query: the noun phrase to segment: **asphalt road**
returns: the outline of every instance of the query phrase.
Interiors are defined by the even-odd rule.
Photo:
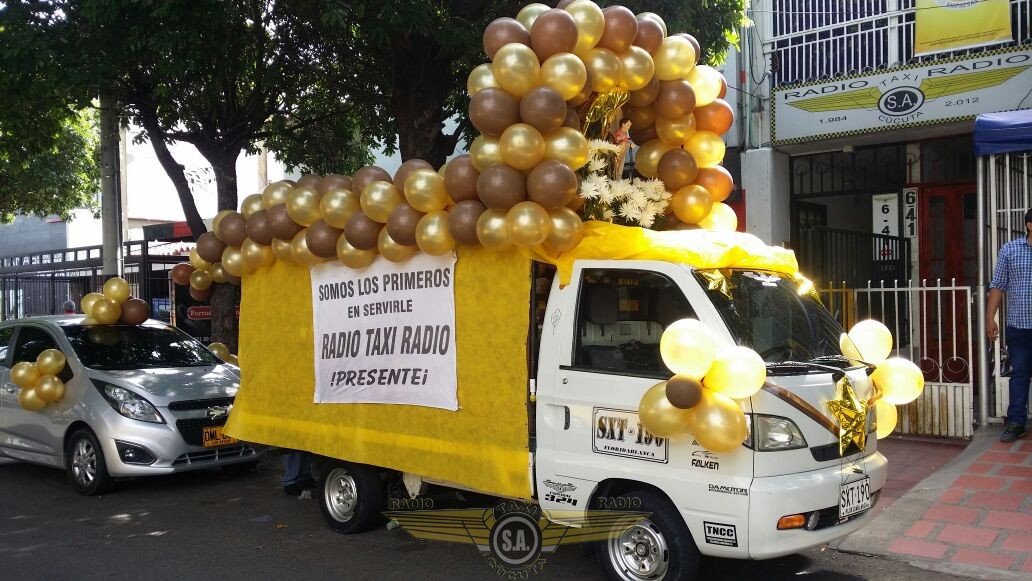
[[[361,535],[346,536],[333,533],[324,525],[316,500],[300,500],[283,494],[279,485],[278,457],[273,456],[252,473],[233,475],[214,470],[123,482],[114,492],[101,497],[80,497],[71,491],[63,472],[0,459],[0,579],[216,579],[220,581],[276,579],[501,579],[471,545],[415,540],[403,531],[381,529]],[[816,550],[769,561],[753,562],[706,559],[702,565],[702,579],[747,579],[880,580],[957,579],[885,559]],[[543,579],[601,579],[593,553],[579,546],[562,547],[547,558],[539,577]]]

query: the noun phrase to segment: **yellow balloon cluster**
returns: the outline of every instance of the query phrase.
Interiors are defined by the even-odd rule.
[[[39,354],[35,362],[29,362],[25,361],[17,363],[11,368],[11,380],[21,388],[18,399],[21,406],[25,409],[31,411],[39,411],[45,408],[48,404],[58,402],[64,396],[65,386],[62,380],[56,376],[64,370],[66,363],[66,358],[59,349],[46,349]]]
[[[93,292],[84,295],[80,302],[80,306],[86,317],[82,324],[89,325],[99,324],[104,325],[119,323],[136,325],[144,322],[151,314],[149,305],[144,301],[132,297],[129,283],[125,279],[118,277],[113,277],[104,282],[101,293]]]
[[[676,374],[670,380],[658,383],[646,392],[639,405],[639,413],[644,427],[658,437],[671,437],[689,431],[704,448],[719,452],[729,452],[741,445],[747,435],[746,417],[734,399],[749,398],[761,389],[766,379],[766,369],[762,358],[752,349],[739,346],[719,348],[713,342],[710,329],[696,319],[682,319],[668,326],[660,339],[660,353],[665,365]]]

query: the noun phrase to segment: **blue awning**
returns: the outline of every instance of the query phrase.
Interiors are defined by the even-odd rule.
[[[975,152],[977,156],[1020,151],[1032,151],[1032,110],[1027,110],[981,114],[976,117],[974,130]]]

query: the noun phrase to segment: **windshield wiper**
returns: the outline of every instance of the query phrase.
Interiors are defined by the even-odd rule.
[[[842,361],[851,363],[854,362],[858,363],[866,367],[867,376],[871,375],[876,367],[876,365],[862,360],[848,357],[844,355],[834,354],[826,355],[816,357],[811,360],[816,362],[821,361]]]
[[[838,381],[845,376],[845,372],[841,369],[833,366],[811,362],[786,361],[780,362],[770,362],[766,363],[768,375],[788,375],[800,370],[811,371],[820,371],[832,374],[833,381]]]

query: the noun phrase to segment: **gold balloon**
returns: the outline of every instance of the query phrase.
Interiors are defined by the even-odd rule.
[[[705,325],[698,320],[689,318],[676,321],[667,327],[661,337],[660,344],[660,353],[663,361],[673,373],[687,376],[700,381],[711,368],[714,361],[716,349],[712,339],[712,331]]]
[[[533,168],[541,161],[545,154],[545,140],[537,129],[527,123],[516,123],[507,128],[499,138],[499,147],[503,162],[514,168],[522,170],[529,170]]]
[[[708,389],[703,389],[699,403],[686,411],[689,431],[703,447],[711,451],[720,453],[736,451],[743,443],[748,433],[746,419],[742,410],[735,401],[728,397]]]
[[[292,241],[286,241],[274,238],[271,247],[276,259],[285,262],[294,262],[292,251]]]
[[[841,333],[839,341],[840,350],[844,356],[854,360],[863,360],[862,356],[857,348],[849,337],[847,333]]]
[[[696,132],[696,120],[694,115],[690,113],[683,117],[672,120],[657,116],[655,127],[658,137],[662,142],[675,147],[679,147],[692,135]]]
[[[294,186],[293,182],[286,180],[282,180],[277,182],[272,183],[265,187],[262,194],[265,209],[269,209],[278,204],[286,203],[290,191]]]
[[[272,265],[275,261],[276,257],[273,251],[270,247],[261,245],[246,237],[240,249],[242,258],[247,267],[252,270]]]
[[[667,144],[657,139],[653,139],[641,145],[636,155],[635,162],[635,169],[646,178],[656,178],[658,175],[658,167],[660,160],[665,153],[675,147]]]
[[[130,287],[127,281],[119,276],[106,280],[103,286],[103,293],[105,297],[119,304],[124,303],[130,297]]]
[[[380,255],[393,262],[401,262],[409,259],[416,251],[416,247],[412,246],[404,246],[399,244],[391,238],[386,228],[382,228],[379,234],[377,242],[377,247]]]
[[[636,46],[632,46],[618,56],[622,64],[622,70],[623,74],[621,83],[628,91],[636,91],[649,85],[655,73],[655,66],[652,56],[643,48]]]
[[[436,256],[442,255],[452,250],[455,245],[455,241],[450,232],[448,225],[448,213],[441,210],[428,212],[417,224],[415,236],[417,246],[425,253]]]
[[[97,321],[91,317],[88,316],[83,319],[82,324],[85,326],[89,326],[96,325]]]
[[[251,194],[244,198],[240,205],[240,212],[245,219],[255,212],[264,209],[264,202],[262,194]]]
[[[496,81],[500,87],[519,99],[537,84],[540,73],[540,65],[534,51],[528,46],[516,43],[511,43],[504,46],[496,53],[491,66]]]
[[[878,439],[885,438],[893,432],[898,422],[898,412],[896,406],[884,399],[880,399],[875,403],[876,425],[876,435]]]
[[[577,246],[583,237],[583,223],[579,215],[568,207],[549,210],[549,216],[551,227],[548,235],[543,244],[548,251],[555,253],[564,252]]]
[[[529,31],[537,17],[551,9],[549,6],[541,3],[533,3],[525,6],[517,13],[516,20],[518,21]]]
[[[224,343],[220,342],[214,342],[208,345],[208,349],[218,358],[224,361],[227,359],[230,354],[229,348]]]
[[[52,348],[43,351],[37,356],[36,363],[36,367],[40,374],[47,375],[56,375],[62,372],[66,364],[66,358],[60,350]]]
[[[848,335],[863,361],[877,365],[888,358],[892,350],[893,338],[890,330],[882,322],[872,319],[867,319],[857,323],[849,330]]]
[[[725,145],[721,137],[715,133],[708,131],[696,131],[688,137],[684,147],[688,151],[693,155],[699,168],[710,167],[719,164],[724,157],[725,151]]]
[[[225,272],[236,277],[240,277],[249,272],[247,265],[244,260],[241,250],[235,247],[226,247],[223,252],[221,264]]]
[[[93,303],[100,299],[105,298],[103,294],[95,292],[91,292],[83,296],[80,302],[81,311],[88,316],[91,311]]]
[[[653,436],[668,438],[684,433],[688,430],[687,410],[676,407],[671,404],[666,395],[667,382],[663,381],[653,386],[643,394],[639,404],[639,416],[643,427]]]
[[[613,51],[603,48],[591,48],[584,56],[584,63],[590,74],[593,92],[605,93],[617,88],[624,74],[623,65],[620,59]],[[578,2],[585,2],[591,0],[578,0]]]
[[[198,290],[206,290],[212,285],[213,281],[209,271],[206,269],[197,269],[190,274],[190,286]]]
[[[923,389],[925,380],[920,368],[912,362],[906,359],[894,357],[879,363],[871,376],[872,381],[877,389],[881,392],[883,399],[894,405],[904,405],[917,399]]]
[[[435,170],[420,168],[410,173],[404,184],[404,195],[409,204],[419,212],[428,213],[445,208],[449,199],[447,193],[443,176]]]
[[[47,404],[41,399],[38,396],[33,388],[23,388],[19,394],[19,403],[23,409],[30,411],[39,411],[45,408]]]
[[[347,221],[355,211],[360,210],[359,198],[347,189],[339,188],[328,191],[322,198],[320,202],[320,213],[324,221],[329,225],[335,228],[343,229]]]
[[[766,370],[764,361],[753,349],[741,346],[733,346],[718,350],[713,365],[704,377],[702,382],[704,387],[734,399],[751,397],[763,387],[766,377]]]
[[[17,385],[23,388],[32,388],[41,374],[33,362],[22,361],[14,365],[11,370],[11,380]]]
[[[356,248],[349,243],[345,236],[340,236],[337,243],[336,250],[338,260],[346,266],[355,269],[365,268],[376,258],[377,254],[376,250],[361,250]]]
[[[223,210],[218,212],[212,221],[212,232],[217,236],[221,222],[225,217],[235,212],[232,210]]]
[[[596,46],[601,38],[605,28],[605,18],[601,9],[591,0],[576,0],[565,7],[566,11],[572,15],[577,26],[578,33],[577,42],[574,52],[578,54],[582,54]]]
[[[189,258],[189,262],[195,269],[202,270],[206,270],[211,267],[211,263],[207,262],[198,255],[195,247],[191,252]]]
[[[535,202],[525,201],[513,206],[506,215],[506,227],[509,240],[518,246],[533,247],[542,244],[547,238],[551,225],[549,212]]]
[[[724,203],[718,202],[711,207],[710,213],[697,223],[699,227],[705,230],[717,232],[732,232],[737,230],[738,224],[737,215],[731,207]]]
[[[360,204],[363,211],[370,219],[382,224],[386,222],[390,214],[404,199],[396,186],[391,183],[382,181],[376,181],[367,185],[362,192],[360,199]]]
[[[302,230],[296,234],[291,242],[291,255],[294,261],[303,265],[312,265],[320,263],[325,260],[313,254],[307,246],[306,234],[306,230]]]
[[[240,366],[238,357],[235,355],[231,354],[226,358],[225,362],[234,366],[238,367]]]
[[[470,97],[483,90],[489,88],[495,88],[499,87],[494,75],[491,64],[485,63],[474,68],[467,80],[467,92]]]
[[[541,67],[540,84],[551,87],[559,93],[565,101],[576,97],[587,81],[587,70],[583,61],[575,55],[570,53],[558,53],[547,58]]]
[[[512,243],[509,239],[507,229],[506,210],[488,209],[480,215],[476,225],[477,237],[480,242],[485,248],[493,250],[501,250],[511,247]]]
[[[299,186],[292,189],[289,194],[286,204],[287,213],[290,218],[296,223],[306,227],[310,225],[321,218],[320,209],[320,197],[313,187]]]
[[[63,381],[51,374],[40,376],[33,388],[33,390],[38,398],[47,403],[53,403],[59,401],[63,396],[65,392],[65,386]]]
[[[213,266],[209,269],[209,274],[211,275],[213,283],[221,284],[227,282],[226,273],[223,267],[221,262],[219,262],[212,265]]]
[[[100,324],[104,325],[117,323],[121,315],[121,309],[120,304],[106,298],[95,302],[91,310],[90,316]],[[207,271],[195,270],[194,274],[199,273],[203,273],[207,277]],[[191,280],[193,280],[193,275],[191,275]],[[208,277],[210,287],[210,276],[209,279]]]
[[[545,158],[558,161],[575,171],[579,169],[587,163],[589,151],[589,144],[584,135],[574,128],[563,127],[545,135]]]
[[[688,39],[678,36],[672,36],[664,39],[662,44],[654,56],[655,70],[656,77],[662,81],[670,81],[685,78],[695,66],[695,49]]]
[[[696,101],[696,107],[701,107],[710,104],[718,98],[722,87],[722,77],[721,73],[712,67],[705,65],[698,65],[689,72],[684,77],[692,86],[695,93]]]
[[[501,152],[498,138],[481,135],[473,140],[470,147],[470,159],[472,164],[476,170],[481,172],[491,166],[502,162]]]
[[[696,224],[711,212],[713,203],[707,190],[695,184],[691,184],[680,189],[674,193],[670,200],[670,207],[679,220],[687,224]]]

